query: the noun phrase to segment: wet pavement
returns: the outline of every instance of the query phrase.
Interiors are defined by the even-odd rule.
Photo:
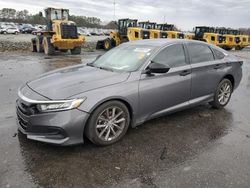
[[[90,53],[81,56],[59,55],[49,58],[41,54],[23,53],[0,53],[0,154],[0,187],[61,187],[185,187],[250,187],[250,52],[233,52],[244,58],[248,58],[243,66],[244,72],[243,79],[239,88],[235,91],[229,104],[225,109],[215,110],[208,105],[203,105],[150,121],[134,129],[130,129],[123,139],[115,145],[104,147],[97,147],[87,141],[84,145],[69,147],[59,147],[28,140],[21,134],[17,132],[15,109],[15,100],[17,96],[17,90],[20,85],[42,73],[62,67],[92,61],[98,53]]]

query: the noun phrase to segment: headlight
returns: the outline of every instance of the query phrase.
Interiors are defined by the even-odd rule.
[[[81,99],[66,100],[58,101],[46,101],[46,103],[37,104],[37,109],[41,112],[48,112],[57,111],[68,110],[77,108],[83,103],[86,98]]]

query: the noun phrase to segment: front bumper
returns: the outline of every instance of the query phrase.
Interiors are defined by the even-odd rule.
[[[54,112],[29,115],[24,114],[17,105],[16,109],[17,111],[18,128],[23,134],[27,135],[27,138],[33,140],[64,146],[69,145],[79,144],[84,142],[83,136],[84,130],[85,125],[89,116],[89,114],[80,110],[76,109],[65,111]]]

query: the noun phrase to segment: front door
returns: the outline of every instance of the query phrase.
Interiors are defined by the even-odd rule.
[[[157,63],[164,64],[170,67],[169,73],[159,74],[142,74],[139,85],[139,96],[140,120],[143,121],[150,118],[155,117],[173,110],[182,106],[187,105],[190,98],[191,76],[191,68],[189,64],[185,55],[184,49],[182,44],[174,44],[165,48],[158,53],[155,57],[151,63]]]

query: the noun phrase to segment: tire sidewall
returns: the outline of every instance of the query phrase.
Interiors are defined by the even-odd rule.
[[[121,139],[126,133],[130,124],[130,114],[125,104],[119,101],[109,101],[107,102],[102,104],[94,110],[90,117],[85,130],[86,131],[85,134],[88,138],[90,140],[95,144],[100,146],[104,146],[113,144]],[[106,108],[111,107],[109,108],[116,106],[122,109],[125,113],[126,119],[126,123],[122,133],[116,138],[111,141],[104,141],[100,139],[97,135],[96,130],[96,125],[97,119],[99,116]]]

